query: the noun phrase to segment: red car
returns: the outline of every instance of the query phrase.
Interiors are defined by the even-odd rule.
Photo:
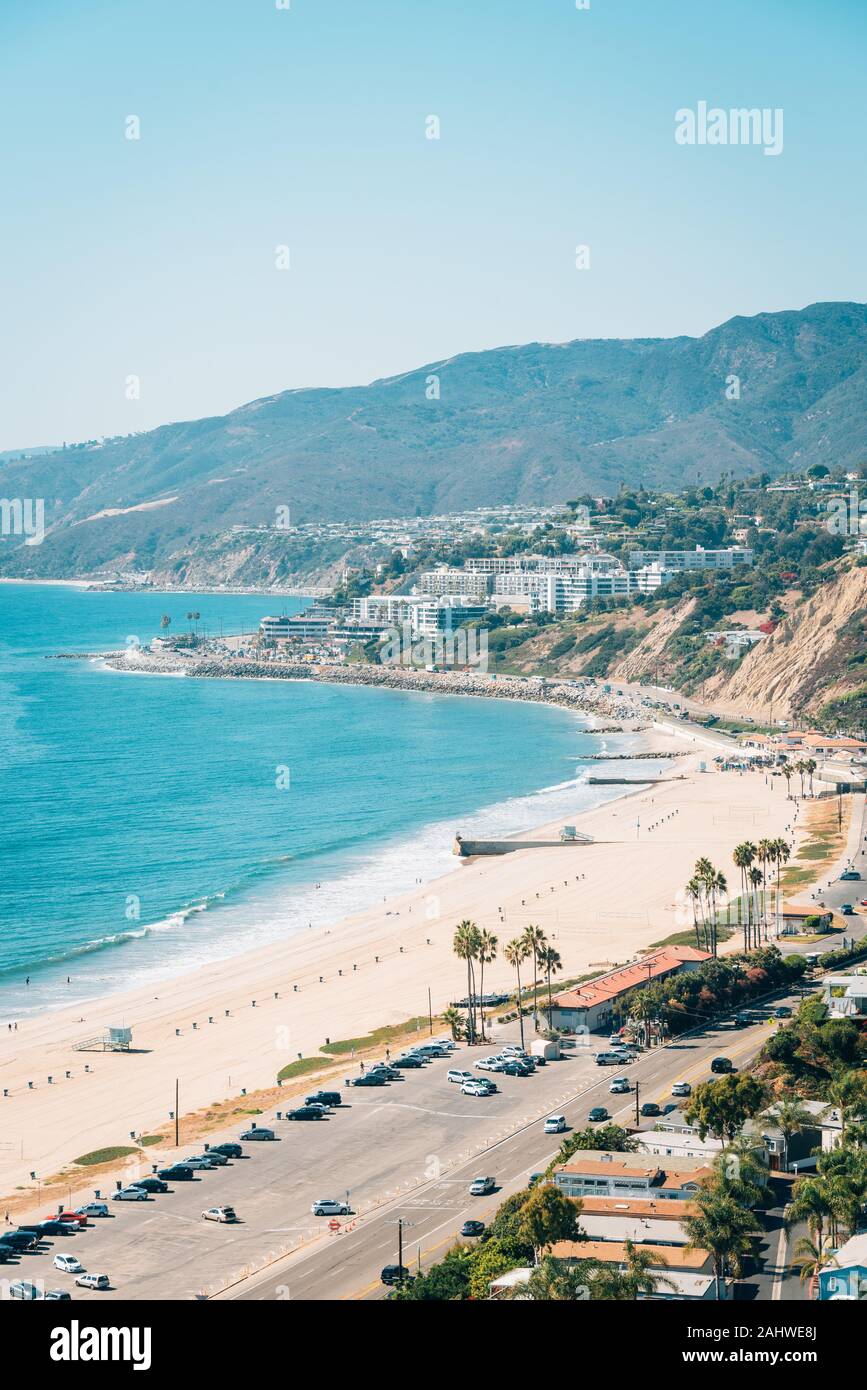
[[[87,1226],[88,1222],[87,1216],[71,1211],[64,1211],[59,1213],[54,1219],[65,1224],[75,1225],[80,1229]]]

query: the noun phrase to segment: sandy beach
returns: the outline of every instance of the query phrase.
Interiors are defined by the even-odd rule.
[[[3,1024],[0,1047],[3,1089],[0,1193],[9,1194],[48,1178],[79,1155],[107,1146],[128,1144],[130,1133],[168,1133],[176,1077],[179,1081],[181,1114],[273,1084],[280,1068],[332,1040],[361,1036],[372,1028],[427,1013],[429,988],[435,1013],[465,992],[464,971],[450,949],[454,928],[465,917],[496,932],[502,951],[485,976],[485,989],[514,988],[514,976],[502,957],[503,945],[531,922],[539,924],[562,956],[566,978],[624,960],[692,922],[682,889],[698,856],[706,855],[734,880],[730,854],[738,841],[786,834],[795,814],[781,778],[716,771],[706,748],[685,733],[657,735],[653,743],[688,755],[668,763],[664,781],[574,818],[595,843],[525,850],[456,864],[454,871],[366,912],[153,986],[22,1021],[15,1032]],[[74,1044],[120,1024],[131,1027],[134,1051],[128,1054],[74,1051]],[[545,839],[558,832],[560,821],[521,838]],[[699,771],[700,756],[711,770]]]

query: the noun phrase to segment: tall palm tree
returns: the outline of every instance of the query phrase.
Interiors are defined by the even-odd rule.
[[[763,871],[757,865],[749,868],[748,877],[752,889],[754,904],[753,918],[754,924],[752,946],[759,946],[761,939],[761,925],[759,905],[759,889],[764,881]]]
[[[743,923],[744,941],[744,947],[745,951],[749,949],[750,939],[750,925],[749,920],[751,915],[750,902],[747,890],[747,874],[754,861],[755,855],[755,847],[749,842],[743,842],[736,846],[733,852],[733,862],[740,872],[742,893],[742,901],[746,904],[747,914],[746,919]]]
[[[787,799],[790,799],[790,786],[793,770],[787,759],[782,763],[781,771],[786,781],[787,789]]]
[[[774,861],[776,841],[763,837],[759,842],[757,848],[757,855],[762,877],[762,920],[765,940],[767,940],[767,867]]]
[[[730,1267],[736,1276],[741,1274],[745,1257],[751,1253],[754,1219],[732,1195],[706,1190],[698,1195],[695,1214],[683,1218],[683,1225],[688,1237],[687,1249],[704,1249],[712,1254],[717,1301],[721,1298],[722,1284]]]
[[[478,929],[472,921],[464,920],[458,925],[453,938],[453,949],[456,956],[466,962],[467,974],[467,1031],[468,1041],[473,1045],[476,1035],[475,1012],[474,963],[477,956],[479,935]]]
[[[702,936],[707,945],[707,935],[703,912],[703,884],[695,874],[685,885],[685,891],[692,904],[693,922],[696,939],[696,946],[701,949],[703,945]],[[701,935],[699,920],[701,915]]]
[[[534,1032],[536,1028],[536,1017],[538,1005],[537,993],[538,983],[538,969],[540,957],[547,947],[547,940],[543,931],[540,927],[530,924],[525,928],[523,936],[528,948],[528,954],[532,955],[533,969],[533,1022]]]
[[[805,1222],[814,1238],[818,1249],[823,1249],[825,1242],[825,1231],[832,1212],[832,1196],[824,1179],[810,1176],[798,1180],[795,1185],[792,1200],[785,1209],[785,1224],[788,1229],[801,1222]]]
[[[524,1035],[523,1012],[521,993],[520,966],[529,954],[529,948],[525,938],[521,937],[508,942],[504,949],[504,955],[508,963],[516,970],[517,978],[517,998],[520,1027],[521,1047],[524,1048]]]
[[[813,797],[813,775],[817,768],[817,764],[815,760],[810,758],[805,761],[804,770],[808,777],[810,794]]]
[[[778,920],[779,916],[781,888],[781,868],[788,860],[790,856],[791,848],[787,841],[782,838],[778,838],[773,842],[775,847],[775,854],[774,859],[776,870],[776,896]]]
[[[451,1006],[444,1011],[442,1017],[443,1023],[450,1029],[453,1041],[459,1041],[464,1035],[464,1020],[460,1010]]]
[[[553,1008],[552,993],[552,976],[563,969],[561,956],[555,948],[548,946],[544,951],[542,962],[545,969],[547,980],[548,1006],[548,1028],[552,1028],[552,1012]]]
[[[479,931],[477,951],[477,957],[480,967],[480,974],[479,991],[480,1001],[479,1008],[481,1041],[485,1042],[484,989],[484,973],[485,965],[493,962],[497,954],[498,944],[498,937],[486,929]]]

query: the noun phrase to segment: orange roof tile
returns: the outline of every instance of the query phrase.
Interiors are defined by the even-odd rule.
[[[615,998],[630,989],[646,984],[650,980],[671,972],[686,962],[702,962],[711,958],[710,953],[688,946],[667,946],[650,953],[640,961],[609,972],[576,988],[554,996],[554,1003],[566,1008],[587,1008]]]

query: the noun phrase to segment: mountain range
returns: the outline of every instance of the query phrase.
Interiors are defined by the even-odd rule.
[[[665,488],[763,472],[773,475],[818,464],[859,466],[867,443],[867,304],[833,301],[796,310],[733,318],[698,338],[577,340],[561,344],[535,343],[464,354],[362,387],[290,390],[246,404],[227,415],[167,425],[143,434],[21,458],[0,457],[0,497],[45,498],[45,542],[25,547],[16,535],[0,539],[0,573],[36,577],[74,577],[109,567],[167,568],[175,557],[199,553],[233,526],[274,525],[277,507],[289,507],[292,523],[430,514],[505,503],[552,504],[584,494],[611,495],[623,484]]]

